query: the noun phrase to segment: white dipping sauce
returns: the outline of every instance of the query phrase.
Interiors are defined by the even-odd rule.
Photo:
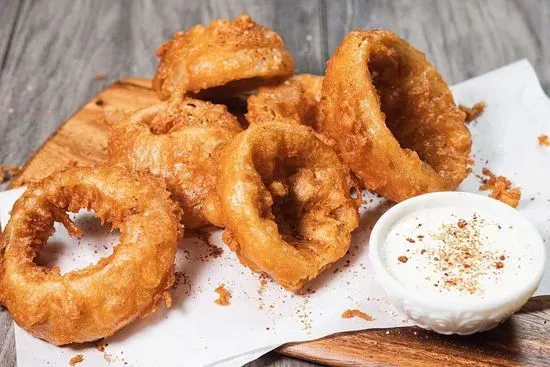
[[[445,301],[454,300],[466,300],[473,296],[477,299],[498,296],[520,287],[533,277],[533,255],[532,246],[515,227],[513,223],[504,222],[485,212],[457,206],[434,208],[412,213],[400,219],[389,232],[381,249],[382,260],[390,274],[399,282],[412,291],[430,296],[443,297]]]

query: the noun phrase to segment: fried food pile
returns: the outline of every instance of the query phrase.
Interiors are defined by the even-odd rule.
[[[455,189],[469,173],[471,138],[465,123],[465,113],[457,108],[446,83],[422,53],[389,31],[354,31],[347,35],[327,64],[326,76],[294,74],[294,60],[277,33],[254,22],[248,15],[242,15],[232,20],[213,20],[208,26],[198,25],[178,34],[156,50],[160,61],[152,85],[162,102],[128,114],[112,127],[108,144],[109,162],[97,167],[71,167],[31,185],[16,203],[0,244],[0,302],[8,308],[17,323],[34,335],[57,345],[92,341],[112,334],[139,316],[147,316],[161,299],[169,306],[176,246],[185,229],[215,225],[224,228],[223,239],[244,266],[269,276],[289,291],[297,292],[348,252],[353,231],[359,226],[358,208],[363,199],[356,186],[369,189],[394,202],[428,192]],[[88,208],[122,233],[115,252],[95,265],[61,275],[60,270],[37,265],[34,260],[53,232],[53,222],[61,222],[73,236],[81,233],[66,213]],[[224,103],[237,99],[248,101],[245,120],[236,118]]]

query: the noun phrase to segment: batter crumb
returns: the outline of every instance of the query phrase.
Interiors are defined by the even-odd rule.
[[[366,313],[363,312],[357,309],[349,309],[345,311],[344,311],[341,316],[342,318],[346,319],[354,317],[358,317],[363,319],[367,321],[371,321],[375,319],[374,318]]]
[[[483,114],[487,106],[485,102],[481,101],[472,106],[471,108],[468,107],[460,104],[458,108],[466,114],[465,122],[468,123],[476,119]]]
[[[229,291],[226,289],[224,284],[222,284],[216,288],[215,291],[220,296],[215,301],[218,305],[225,306],[229,305],[230,303],[230,299],[231,295]]]
[[[18,175],[22,168],[21,166],[1,165],[0,166],[0,183],[2,183],[6,178],[8,179],[12,179],[16,176]]]
[[[400,262],[405,263],[408,261],[408,257],[406,256],[399,256],[398,259]]]
[[[482,170],[482,174],[489,177],[482,179],[482,185],[479,186],[479,190],[492,190],[490,197],[496,199],[505,203],[515,208],[517,207],[521,198],[521,192],[519,188],[511,188],[511,182],[506,177],[502,176],[497,176],[487,168],[485,166]]]
[[[540,134],[542,135],[538,136],[538,141],[539,145],[548,147],[549,145],[550,147],[550,140],[548,136],[549,135],[544,134]]]
[[[70,359],[69,364],[74,367],[77,364],[85,360],[82,354],[77,354],[77,355]]]
[[[98,343],[96,346],[97,350],[101,352],[103,352],[105,350],[105,346],[107,346],[103,343]]]

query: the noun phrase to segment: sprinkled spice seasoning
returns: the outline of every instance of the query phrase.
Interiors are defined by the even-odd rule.
[[[447,295],[484,297],[489,293],[505,292],[509,282],[519,282],[528,278],[528,271],[523,271],[533,260],[523,241],[522,237],[511,223],[499,223],[486,213],[477,213],[468,207],[426,209],[421,216],[417,213],[405,217],[396,223],[387,236],[383,249],[383,257],[388,270],[396,280],[415,290]]]

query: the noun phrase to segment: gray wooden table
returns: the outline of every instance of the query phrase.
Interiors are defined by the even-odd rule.
[[[163,1],[142,0],[138,1],[32,0],[0,0],[0,163],[17,165],[23,163],[57,127],[86,101],[121,76],[153,76],[156,64],[154,49],[174,32],[214,18],[231,17],[243,12],[249,13],[258,21],[273,28],[281,34],[296,58],[298,71],[322,74],[325,62],[347,32],[356,28],[387,28],[393,30],[425,52],[449,83],[456,83],[525,57],[534,65],[546,92],[550,93],[550,0],[493,0],[341,1],[317,0],[295,1],[291,0]],[[16,364],[13,328],[9,313],[0,309],[0,366],[10,367]],[[271,353],[249,366],[311,366],[315,365]],[[108,73],[102,81],[94,78],[99,73]]]

